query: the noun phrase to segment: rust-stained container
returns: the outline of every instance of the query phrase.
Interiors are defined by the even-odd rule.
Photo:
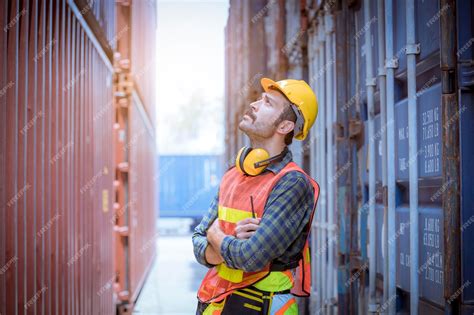
[[[112,217],[115,227],[115,268],[117,276],[115,287],[119,300],[119,310],[124,313],[132,309],[156,254],[155,244],[157,235],[155,231],[155,190],[156,179],[153,175],[154,160],[156,156],[154,129],[152,124],[137,93],[127,88],[115,92],[116,99],[115,148],[115,171],[116,177],[114,182],[115,194],[114,213]],[[119,74],[116,79],[121,80],[124,74]],[[122,82],[117,85],[128,86]]]
[[[155,231],[156,214],[155,207],[155,187],[158,177],[154,175],[153,165],[156,155],[154,131],[143,110],[138,97],[134,97],[132,104],[130,119],[131,127],[133,131],[130,143],[130,157],[131,169],[129,174],[130,178],[129,187],[131,200],[135,202],[131,208],[130,225],[130,246],[131,262],[129,267],[130,271],[130,281],[132,302],[136,300],[153,261],[156,251],[156,239],[158,235]]]
[[[276,26],[267,41],[264,36],[267,29],[266,25],[271,26],[273,21],[279,21],[280,17],[279,13],[283,12],[284,5],[282,1],[273,1],[268,3],[262,0],[250,1],[243,1],[231,0],[228,19],[225,31],[226,58],[225,62],[226,72],[226,90],[225,94],[226,112],[226,133],[225,138],[226,146],[225,163],[229,165],[233,162],[239,148],[248,143],[248,139],[239,131],[238,126],[243,113],[250,103],[259,97],[261,92],[260,79],[270,74],[277,75],[285,72],[285,59],[283,53],[273,52],[270,48],[276,48],[277,44],[283,42],[283,25]],[[267,60],[273,61],[267,68]],[[269,55],[265,53],[272,51]],[[276,44],[273,39],[277,40]]]
[[[7,25],[7,29],[2,31],[2,86],[8,86],[2,94],[1,135],[0,139],[2,156],[1,171],[2,176],[1,207],[2,222],[0,255],[0,314],[66,314],[70,313],[111,314],[115,311],[109,280],[113,277],[112,229],[107,219],[111,211],[113,184],[113,152],[107,149],[112,137],[113,111],[107,109],[107,105],[112,99],[112,67],[105,62],[91,41],[72,7],[65,2],[51,2],[10,1],[2,4],[2,25]]]
[[[130,49],[131,55],[131,71],[133,80],[136,84],[135,89],[142,99],[145,108],[152,122],[155,123],[156,117],[155,105],[156,99],[155,90],[156,92],[155,81],[156,65],[155,61],[156,51],[155,43],[157,22],[156,17],[156,2],[152,1],[146,1],[134,0],[131,4],[131,45]]]
[[[150,173],[154,168],[155,154],[154,129],[141,101],[132,86],[129,131],[147,130],[136,139],[128,138],[129,152],[117,157],[114,138],[117,124],[117,75],[112,60],[116,30],[116,1],[93,1],[90,10],[86,1],[1,1],[0,19],[0,106],[0,222],[0,314],[115,314],[117,301],[113,288],[118,278],[114,260],[116,247],[115,243],[117,172],[117,159],[130,163],[125,172],[130,178],[130,196],[138,202],[130,207],[130,251],[133,255],[126,266],[130,279],[132,296],[136,298],[154,256],[154,246],[145,247],[154,240],[154,180]]]
[[[386,313],[439,314],[472,314],[474,309],[474,276],[472,242],[474,235],[472,225],[474,221],[472,171],[469,167],[474,151],[472,144],[473,96],[473,4],[469,1],[443,0],[438,1],[286,0],[282,10],[280,1],[268,0],[263,2],[255,1],[261,9],[248,11],[249,6],[240,1],[231,1],[226,31],[226,157],[230,159],[242,145],[242,135],[236,127],[242,107],[253,96],[247,93],[251,86],[260,92],[258,85],[253,83],[251,69],[265,69],[265,74],[274,74],[276,56],[283,51],[288,59],[286,76],[306,80],[316,93],[319,105],[317,119],[299,153],[303,152],[302,160],[297,160],[320,184],[322,191],[313,221],[311,236],[312,288],[309,306],[311,313],[324,314]],[[252,45],[256,42],[268,42],[265,50],[266,58],[262,61],[262,51]],[[285,45],[275,35],[284,23]],[[261,19],[265,20],[263,33],[259,31]],[[263,63],[258,67],[247,67],[252,63]],[[246,97],[237,97],[243,90]],[[292,147],[294,158],[296,146]]]
[[[133,307],[155,256],[155,244],[157,235],[155,233],[155,192],[154,163],[156,155],[154,131],[154,80],[155,68],[154,57],[156,9],[154,1],[118,1],[117,6],[117,42],[117,49],[114,60],[115,64],[115,136],[115,204],[115,268],[117,276],[115,287],[119,302],[119,313],[128,313]]]

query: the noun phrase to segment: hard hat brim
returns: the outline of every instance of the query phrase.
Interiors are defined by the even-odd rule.
[[[288,100],[289,98],[289,97],[284,90],[280,88],[279,84],[273,80],[272,80],[268,78],[262,78],[260,81],[261,84],[265,92],[268,92],[271,88],[276,89],[282,93]]]

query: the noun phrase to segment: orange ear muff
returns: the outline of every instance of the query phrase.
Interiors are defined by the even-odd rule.
[[[235,164],[238,170],[244,174],[246,174],[246,173],[243,166],[244,164],[244,160],[247,155],[252,149],[252,148],[245,146],[239,150],[239,151],[236,158]]]
[[[261,148],[253,149],[249,147],[243,147],[237,155],[236,162],[236,167],[243,173],[251,176],[255,176],[263,172],[268,164],[256,167],[255,163],[257,163],[268,159],[269,155],[267,151]]]

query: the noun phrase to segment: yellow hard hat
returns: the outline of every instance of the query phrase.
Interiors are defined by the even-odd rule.
[[[261,85],[266,92],[271,89],[276,89],[284,94],[292,104],[292,106],[297,116],[297,122],[295,124],[295,138],[299,140],[304,140],[316,119],[318,111],[318,105],[315,93],[313,91],[309,85],[304,80],[296,80],[290,79],[278,81],[276,82],[268,78],[261,78]],[[299,124],[298,119],[302,117],[302,121]]]

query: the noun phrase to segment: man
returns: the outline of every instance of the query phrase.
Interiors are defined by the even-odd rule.
[[[294,137],[302,141],[307,135],[317,116],[317,98],[307,83],[301,80],[284,80],[276,82],[264,77],[261,81],[264,91],[260,99],[250,104],[238,127],[250,138],[251,148],[243,147],[236,158],[236,166],[229,169],[224,175],[217,195],[211,204],[209,210],[195,230],[193,237],[194,253],[198,262],[210,268],[203,281],[198,292],[198,306],[196,314],[299,314],[294,295],[308,296],[310,289],[310,269],[308,239],[309,229],[319,193],[319,185],[292,161],[292,154],[287,147]]]

